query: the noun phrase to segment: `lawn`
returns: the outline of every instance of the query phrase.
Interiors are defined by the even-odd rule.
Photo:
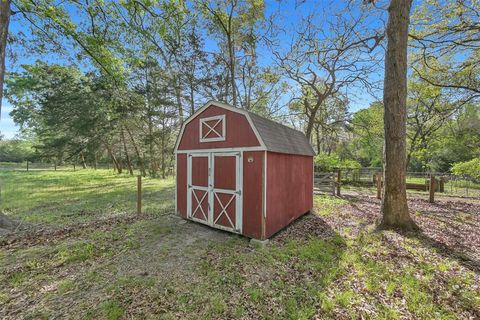
[[[18,219],[28,222],[56,224],[63,224],[83,221],[89,221],[118,214],[132,213],[136,210],[137,188],[137,177],[126,174],[119,175],[110,170],[73,170],[69,168],[64,170],[52,171],[0,171],[0,210]],[[143,211],[148,212],[158,212],[173,211],[175,206],[173,188],[174,182],[173,178],[165,180],[143,177]]]
[[[412,214],[424,232],[416,234],[403,234],[375,231],[374,224],[379,212],[379,201],[371,195],[361,194],[338,197],[315,195],[315,213],[307,215],[276,235],[265,249],[251,248],[248,239],[177,218],[170,213],[173,202],[173,180],[147,180],[147,213],[140,215],[134,214],[134,183],[132,178],[111,173],[79,170],[75,172],[2,173],[2,179],[17,186],[17,192],[1,199],[3,211],[24,220],[29,227],[22,235],[8,236],[0,241],[0,319],[34,318],[72,318],[101,319],[139,318],[188,319],[350,319],[354,318],[385,319],[470,319],[480,318],[480,200],[447,198],[430,205],[425,199],[410,197],[409,204]],[[78,189],[59,189],[49,179],[78,185]]]

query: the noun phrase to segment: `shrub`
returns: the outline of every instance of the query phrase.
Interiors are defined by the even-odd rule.
[[[326,155],[328,154],[318,154],[315,158],[315,166],[321,171],[328,172],[332,171],[337,168],[345,168],[354,169],[361,168],[361,164],[355,160],[347,159],[342,159],[336,154]]]
[[[460,162],[454,163],[451,169],[452,173],[456,175],[466,175],[472,177],[477,180],[480,179],[480,158],[476,158],[469,161],[464,162]]]

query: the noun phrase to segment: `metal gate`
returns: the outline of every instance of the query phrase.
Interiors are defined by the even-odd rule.
[[[241,152],[224,152],[220,153],[210,152],[208,153],[190,153],[188,156],[187,173],[187,208],[188,218],[217,228],[239,233],[242,233],[242,173]]]

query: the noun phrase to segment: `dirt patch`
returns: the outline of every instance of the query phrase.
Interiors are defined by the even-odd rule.
[[[8,289],[8,298],[0,309],[4,319],[16,319],[25,315],[38,316],[38,312],[45,313],[54,318],[67,318],[73,314],[88,314],[88,309],[93,312],[92,317],[97,317],[99,301],[112,300],[122,302],[124,314],[151,314],[154,304],[160,313],[162,308],[166,308],[165,301],[153,301],[170,292],[177,284],[189,283],[196,266],[204,259],[210,247],[240,237],[181,219],[172,215],[136,215],[134,216],[118,217],[55,230],[46,230],[36,233],[39,238],[35,240],[33,235],[15,240],[2,248],[19,257],[14,259],[6,258],[5,275],[11,284],[17,275],[28,275],[21,284]],[[118,232],[118,227],[131,235],[117,240],[109,240],[103,245],[113,247],[107,255],[95,256],[83,262],[51,265],[48,260],[53,258],[50,253],[32,256],[29,248],[53,248],[77,241],[97,231]],[[0,286],[0,294],[9,286],[6,282],[7,287]],[[31,266],[33,260],[40,266]],[[126,250],[125,246],[134,246]],[[65,289],[66,285],[73,287]]]
[[[29,227],[28,226],[20,221],[14,220],[2,213],[0,213],[0,237],[4,237],[6,236],[22,230],[24,230]]]
[[[4,266],[0,275],[0,314],[6,319],[51,317],[67,318],[73,314],[83,318],[108,318],[112,314],[120,314],[124,318],[148,318],[153,316],[171,318],[241,318],[246,319],[271,318],[362,318],[382,315],[386,306],[395,311],[399,318],[428,318],[428,314],[446,307],[461,318],[477,317],[474,292],[478,291],[478,273],[472,275],[480,246],[478,205],[450,198],[430,204],[425,199],[415,198],[408,200],[412,215],[424,232],[419,236],[411,236],[390,232],[371,232],[380,213],[380,201],[371,195],[347,195],[332,202],[330,198],[318,203],[329,210],[303,216],[273,237],[266,249],[251,249],[246,238],[187,221],[173,215],[123,215],[55,229],[44,228],[23,237],[9,238],[10,242],[4,242],[0,258]]]
[[[10,232],[4,235],[0,240],[0,248],[9,249],[40,245],[47,243],[55,243],[70,237],[75,236],[86,230],[101,230],[105,231],[110,230],[119,224],[126,223],[133,223],[137,221],[155,219],[158,215],[140,214],[123,214],[102,219],[60,227],[54,227],[38,225],[31,225],[15,232]]]

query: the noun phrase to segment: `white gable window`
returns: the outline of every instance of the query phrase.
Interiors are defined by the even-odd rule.
[[[200,142],[208,142],[221,141],[225,141],[226,133],[226,126],[225,115],[220,115],[218,116],[214,116],[206,118],[200,118]]]

